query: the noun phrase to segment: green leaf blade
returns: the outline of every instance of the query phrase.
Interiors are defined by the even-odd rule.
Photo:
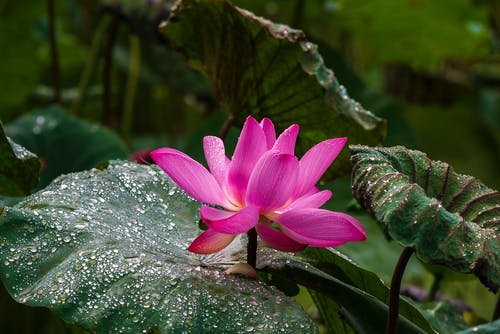
[[[107,169],[76,173],[58,178],[47,188],[31,196],[13,208],[7,208],[0,218],[0,274],[5,285],[14,298],[29,305],[49,307],[69,322],[100,333],[138,332],[157,330],[161,333],[192,332],[231,332],[278,333],[283,329],[289,333],[314,333],[318,329],[294,301],[273,288],[259,282],[225,274],[217,261],[224,258],[224,253],[211,257],[202,257],[189,253],[186,249],[192,239],[199,234],[197,227],[199,204],[175,186],[158,168],[127,163],[112,162]]]
[[[426,262],[445,265],[454,270],[465,273],[473,273],[478,276],[482,283],[493,291],[497,291],[499,286],[500,270],[499,246],[497,236],[500,223],[500,193],[487,187],[474,178],[456,173],[450,165],[439,161],[431,161],[424,153],[400,147],[386,148],[372,148],[364,146],[351,146],[353,169],[352,189],[354,195],[363,207],[369,210],[384,230],[387,236],[406,246],[414,247],[419,258]]]

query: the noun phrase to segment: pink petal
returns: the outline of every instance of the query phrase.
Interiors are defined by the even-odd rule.
[[[261,213],[270,211],[279,208],[285,204],[290,197],[297,181],[298,169],[298,161],[295,156],[288,154],[284,154],[274,151],[267,151],[258,162],[253,171],[248,184],[247,195],[246,199],[248,204],[253,205],[259,208]]]
[[[331,190],[324,190],[315,193],[311,195],[305,195],[297,199],[287,206],[285,210],[287,211],[295,209],[304,208],[320,208],[324,204],[331,198],[332,194]]]
[[[263,224],[257,224],[256,229],[257,232],[265,244],[272,248],[282,251],[291,252],[297,252],[303,250],[307,245],[299,243],[291,239],[281,232],[274,229]]]
[[[218,182],[221,187],[224,188],[227,182],[227,175],[229,167],[230,161],[225,154],[225,150],[223,141],[219,138],[214,136],[205,136],[203,139],[203,144],[205,156],[209,169],[211,173],[215,178]]]
[[[234,234],[245,233],[255,226],[259,219],[259,213],[257,208],[250,206],[244,208],[237,212],[222,210],[207,206],[203,206],[200,211],[200,215],[205,224],[211,229],[221,233],[230,234]]]
[[[188,248],[188,251],[199,254],[209,254],[217,252],[223,249],[229,245],[234,239],[235,235],[219,233],[209,228],[196,238]]]
[[[260,125],[264,132],[266,140],[267,148],[268,150],[272,148],[276,140],[276,134],[275,130],[274,125],[270,119],[268,118],[263,118],[260,123]]]
[[[294,154],[295,145],[297,137],[299,131],[299,127],[297,124],[293,124],[284,131],[282,133],[278,138],[274,144],[273,149],[282,152],[280,153]]]
[[[343,213],[320,209],[298,209],[285,212],[278,216],[276,220],[285,234],[296,241],[316,247],[327,247],[339,245],[349,241],[361,241],[366,239],[366,233],[360,222],[348,215]]]
[[[317,144],[307,151],[301,159],[299,163],[299,174],[297,186],[294,192],[294,197],[300,197],[307,192],[318,182],[320,178],[332,163],[341,151],[347,140],[347,138],[335,138],[323,141]]]
[[[266,139],[263,130],[254,118],[248,117],[244,124],[243,128],[237,143],[232,159],[228,175],[229,191],[231,195],[237,203],[242,204],[245,196],[244,196],[251,173],[255,165],[264,152],[266,152]]]
[[[169,148],[161,148],[151,152],[150,155],[157,165],[166,172],[175,183],[195,199],[202,202],[220,205],[224,207],[233,208],[231,204],[226,198],[222,190],[214,177],[202,165],[185,154],[177,150]]]

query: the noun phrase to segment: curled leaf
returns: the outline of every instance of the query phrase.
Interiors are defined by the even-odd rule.
[[[40,166],[40,162],[37,156],[16,143],[6,136],[1,121],[0,124],[0,195],[9,196],[24,196],[29,194],[35,187],[39,180]]]
[[[352,192],[360,204],[369,211],[382,226],[387,236],[397,241],[404,246],[414,247],[419,258],[425,262],[444,265],[459,272],[476,274],[485,286],[494,292],[498,290],[500,282],[500,247],[499,243],[500,211],[500,193],[486,186],[474,177],[456,173],[449,164],[439,161],[432,161],[424,153],[399,146],[390,148],[375,148],[364,146],[350,146],[353,167],[352,182]]]

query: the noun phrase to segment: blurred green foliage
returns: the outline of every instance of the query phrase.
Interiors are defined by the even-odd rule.
[[[447,161],[460,173],[476,176],[491,188],[500,189],[500,53],[500,2],[496,0],[370,0],[273,0],[234,0],[235,4],[274,21],[304,30],[310,40],[318,44],[326,65],[335,71],[335,75],[351,96],[377,115],[388,120],[388,133],[384,145],[403,145],[426,152],[431,159]],[[170,48],[157,32],[157,24],[169,15],[170,1],[56,0],[56,32],[63,97],[61,105],[71,111],[78,100],[82,104],[77,117],[105,126],[128,139],[128,150],[149,149],[162,146],[178,147],[202,162],[201,139],[203,135],[216,134],[226,119],[219,110],[214,90],[207,78],[188,67],[184,58]],[[52,104],[53,90],[46,1],[0,0],[0,42],[2,46],[2,59],[0,63],[0,120],[7,125],[17,122],[16,117]],[[368,232],[367,243],[346,245],[340,247],[362,266],[375,272],[387,282],[401,248],[387,241],[372,219],[352,205],[348,179],[322,185],[334,191],[334,198],[325,207],[339,211],[351,207],[351,212],[363,222]],[[495,297],[473,279],[455,281],[454,275],[445,275],[439,291],[470,304],[480,318],[491,319]],[[16,333],[33,333],[33,310],[20,306],[18,311],[1,296],[0,309],[16,310],[17,315],[2,313],[0,332],[14,332],[8,319],[24,325]],[[434,280],[416,259],[412,259],[404,281],[428,289]],[[131,81],[130,62],[138,61],[140,65],[133,98],[128,97],[127,84]],[[35,327],[38,334],[62,332],[61,324]],[[102,32],[102,39],[95,38],[102,21],[112,21]],[[131,52],[131,36],[140,36],[136,52]],[[237,132],[233,127],[225,142],[232,146]],[[130,126],[123,125],[125,117],[130,117]],[[86,80],[89,84],[83,91],[81,83]]]

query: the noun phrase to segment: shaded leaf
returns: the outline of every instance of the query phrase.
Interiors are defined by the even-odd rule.
[[[238,125],[242,125],[247,115],[252,115],[259,119],[265,117],[271,118],[278,129],[282,130],[295,122],[303,126],[297,148],[302,153],[321,140],[333,137],[349,137],[350,143],[379,143],[384,137],[386,130],[385,122],[368,111],[348,96],[345,87],[339,83],[331,70],[326,67],[316,45],[308,41],[302,31],[298,30],[257,17],[245,10],[233,6],[227,1],[194,1],[183,1],[174,11],[174,16],[169,23],[160,26],[160,30],[171,44],[186,55],[191,66],[208,76],[213,84],[222,109],[227,116],[233,118]],[[335,163],[335,172],[331,172],[328,176],[346,175],[350,169],[348,163],[348,152],[344,151]]]
[[[463,318],[460,313],[455,307],[448,303],[444,302],[436,302],[423,305],[422,307],[425,311],[426,317],[439,334],[454,334],[458,332],[467,328],[467,326]]]
[[[454,270],[465,273],[474,273],[485,286],[496,293],[500,283],[500,265],[498,235],[498,229],[500,225],[500,193],[487,187],[474,177],[457,174],[450,165],[439,161],[431,161],[424,153],[403,147],[381,148],[372,148],[365,146],[351,146],[353,169],[352,190],[359,203],[365,208],[378,220],[387,236],[397,241],[406,247],[414,247],[419,258],[425,262],[444,265]]]
[[[42,172],[40,178],[39,189],[43,188],[52,180],[61,174],[89,169],[112,159],[127,159],[128,155],[126,147],[120,138],[113,132],[99,125],[82,120],[68,114],[59,107],[54,105],[22,116],[7,125],[5,130],[15,141],[38,155],[42,161]]]
[[[299,253],[300,257],[304,258],[307,262],[326,273],[334,277],[371,295],[387,305],[389,304],[389,289],[385,286],[380,278],[373,272],[363,269],[342,253],[334,249],[320,248],[307,248],[304,252]],[[433,333],[433,330],[421,312],[403,299],[400,298],[399,313],[422,329],[429,333]],[[316,296],[316,299],[322,299],[322,296]]]
[[[388,311],[388,306],[372,295],[354,286],[347,284],[336,278],[308,264],[296,259],[284,258],[279,256],[270,260],[262,262],[262,270],[272,273],[274,275],[280,275],[330,298],[339,306],[341,311],[346,315],[350,324],[354,324],[357,330],[362,329],[362,333],[383,333],[385,330]],[[398,325],[397,333],[435,333],[431,330],[426,330],[419,327],[401,315],[400,314]]]
[[[112,162],[106,170],[94,170],[62,176],[42,191],[33,195],[14,207],[6,209],[0,219],[0,273],[6,287],[16,300],[29,305],[50,307],[66,321],[100,333],[139,333],[151,331],[162,333],[235,333],[244,330],[256,333],[313,333],[318,330],[297,303],[274,288],[257,281],[226,275],[217,263],[229,261],[225,253],[202,257],[190,253],[185,249],[199,233],[197,226],[199,203],[191,199],[173,184],[158,167]]]
[[[463,331],[458,332],[455,334],[495,334],[500,332],[500,320],[496,320],[496,321],[481,325],[473,327]]]
[[[36,186],[39,180],[40,166],[40,162],[35,154],[31,153],[23,147],[15,143],[8,137],[6,137],[2,123],[0,121],[0,195],[5,196],[24,196],[29,194]]]

